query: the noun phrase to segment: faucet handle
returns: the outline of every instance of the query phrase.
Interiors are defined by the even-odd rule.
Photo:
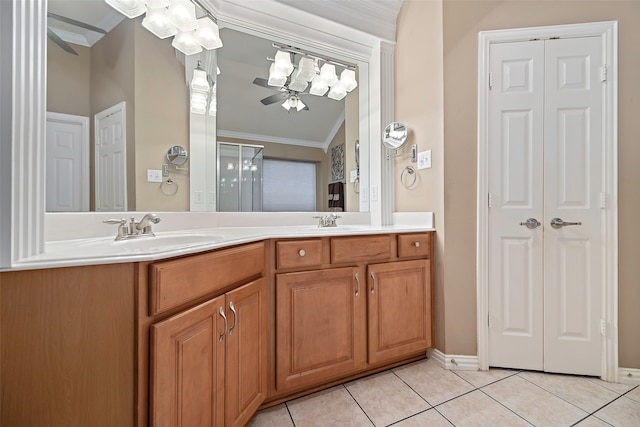
[[[101,222],[108,224],[119,224],[118,229],[115,240],[121,240],[126,238],[128,233],[127,230],[126,226],[127,220],[124,218],[120,219],[110,219],[104,220]]]
[[[118,224],[123,225],[127,222],[125,218],[121,218],[123,219],[111,219],[103,220],[102,222],[106,224]]]

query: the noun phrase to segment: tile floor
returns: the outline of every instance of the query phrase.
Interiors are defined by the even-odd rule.
[[[607,383],[595,378],[547,374],[537,372],[493,369],[487,372],[473,371],[449,371],[440,367],[431,359],[420,361],[337,386],[260,411],[249,423],[249,427],[328,427],[393,426],[402,427],[425,426],[519,426],[640,427],[640,386]]]

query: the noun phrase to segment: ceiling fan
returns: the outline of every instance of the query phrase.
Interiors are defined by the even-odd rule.
[[[276,89],[280,92],[266,97],[259,101],[264,105],[270,105],[282,101],[281,106],[290,112],[292,109],[298,111],[304,110],[309,111],[309,107],[303,103],[299,95],[307,93],[301,92],[290,89],[287,84],[281,87],[273,86],[269,85],[267,79],[261,78],[255,78],[253,84],[270,89]]]
[[[54,13],[48,12],[47,17],[81,28],[91,31],[103,34],[107,34],[107,31],[98,27],[70,18],[60,15]],[[48,26],[47,30],[47,34],[48,38],[52,40],[56,44],[65,51],[69,53],[77,56],[78,54],[73,48],[52,30]]]

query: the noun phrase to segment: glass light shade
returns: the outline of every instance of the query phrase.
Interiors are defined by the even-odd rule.
[[[221,71],[219,67],[218,66],[216,67],[217,75],[220,75],[221,73]]]
[[[193,77],[191,81],[191,89],[194,90],[207,92],[210,90],[210,86],[207,77],[206,71],[196,68],[193,72]]]
[[[192,91],[190,104],[191,108],[191,112],[198,114],[205,114],[207,109],[207,94],[202,92]]]
[[[300,77],[300,70],[298,70],[292,74],[292,80],[289,85],[288,84],[289,89],[294,90],[298,92],[301,92],[305,90],[308,85],[308,81],[303,77]]]
[[[299,111],[303,110],[306,106],[302,101],[303,100],[298,99],[296,106],[297,111]]]
[[[289,111],[291,107],[289,104],[289,99],[286,99],[281,105],[285,110]]]
[[[303,79],[307,82],[309,82],[315,77],[316,73],[316,65],[314,59],[304,57],[300,59],[298,64],[298,68],[297,72],[298,78]]]
[[[324,82],[328,86],[334,86],[338,82],[338,78],[336,74],[335,65],[326,63],[321,67],[320,73],[320,77]]]
[[[170,0],[144,0],[145,5],[146,4],[147,8],[165,8],[169,6],[171,2]]]
[[[142,0],[105,0],[106,3],[124,15],[128,18],[133,18],[137,17],[141,15],[146,12],[146,7]]]
[[[214,84],[211,89],[211,94],[209,104],[209,115],[212,116],[216,116],[217,112],[217,96],[216,91],[215,84]]]
[[[275,64],[271,64],[269,71],[268,85],[273,86],[282,86],[286,83],[287,79],[287,75],[278,70]]]
[[[184,32],[196,30],[198,27],[198,22],[196,19],[195,5],[189,0],[173,0],[170,5],[167,12],[167,17],[169,20],[179,31]]]
[[[198,53],[202,51],[202,47],[193,37],[194,31],[183,32],[179,31],[174,38],[172,42],[172,46],[180,51],[186,55],[190,55]]]
[[[327,96],[332,99],[339,101],[343,99],[346,95],[347,93],[346,88],[340,83],[338,83],[331,87],[331,88]]]
[[[175,26],[168,21],[166,14],[167,10],[165,7],[153,8],[149,7],[145,17],[142,22],[142,26],[161,39],[173,36],[178,32]]]
[[[340,78],[340,82],[344,87],[347,92],[350,92],[357,87],[357,82],[355,76],[355,71],[350,69],[346,69],[342,71]]]
[[[293,63],[292,65],[290,54],[287,52],[282,51],[278,51],[275,56],[274,66],[285,76],[289,76],[292,72],[294,68]]]
[[[311,87],[309,93],[316,96],[323,96],[327,91],[329,89],[328,86],[320,76],[315,76],[317,77],[313,79]]]
[[[219,48],[223,46],[219,33],[219,29],[216,23],[214,23],[209,17],[204,17],[197,20],[199,26],[194,35],[195,40],[204,48],[210,50]]]

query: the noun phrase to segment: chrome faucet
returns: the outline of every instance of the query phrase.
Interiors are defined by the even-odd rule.
[[[319,219],[318,226],[318,228],[329,227],[337,227],[336,219],[340,218],[342,217],[338,216],[335,212],[333,212],[329,214],[324,216],[314,216],[313,218]]]
[[[156,224],[162,220],[159,217],[152,213],[148,213],[139,222],[135,222],[135,218],[131,217],[128,224],[126,218],[118,219],[113,219],[103,220],[103,223],[110,224],[118,224],[117,234],[115,238],[115,241],[140,237],[152,237],[156,235],[152,231],[152,224]]]

